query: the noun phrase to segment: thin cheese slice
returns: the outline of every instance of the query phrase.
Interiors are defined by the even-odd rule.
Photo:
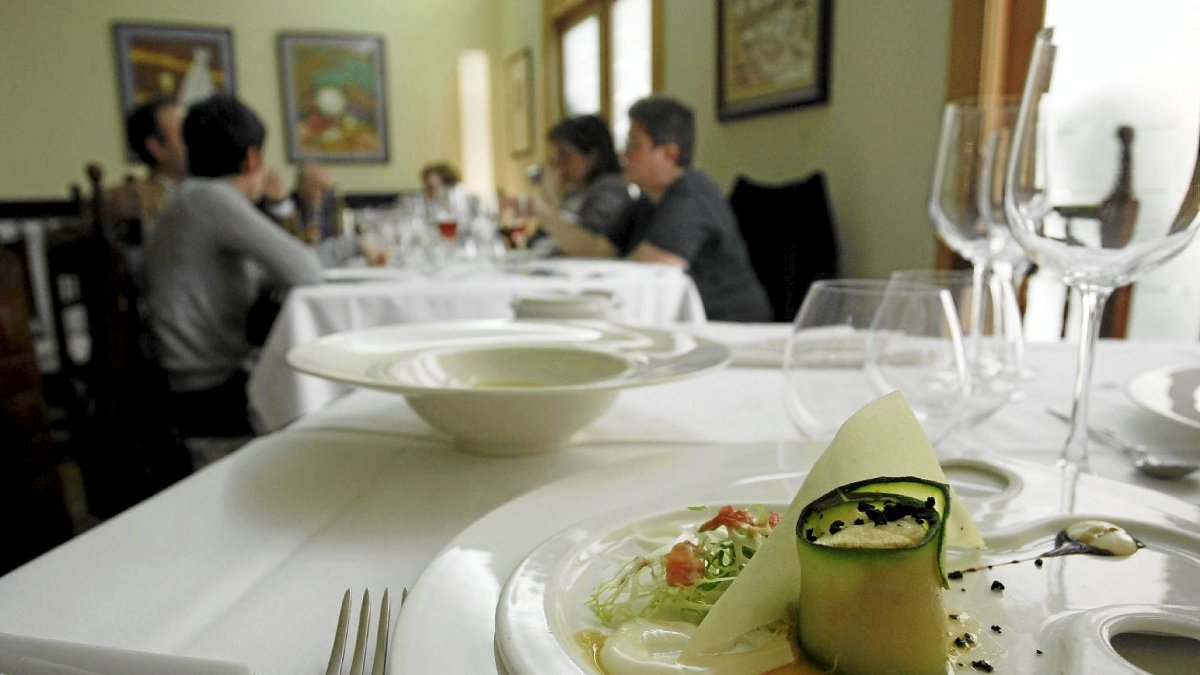
[[[705,618],[682,653],[682,660],[727,650],[742,634],[785,617],[790,603],[798,597],[800,570],[794,539],[795,523],[804,507],[817,498],[842,485],[883,476],[910,476],[948,483],[923,429],[901,394],[895,392],[865,406],[844,423],[828,447],[815,463],[781,520],[776,534],[770,537]],[[946,527],[947,545],[983,549],[985,544],[976,524],[952,491],[950,514]]]

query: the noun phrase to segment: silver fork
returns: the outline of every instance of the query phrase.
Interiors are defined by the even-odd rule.
[[[371,616],[371,606],[368,592],[364,590],[360,611],[356,638],[349,675],[363,675],[366,662],[366,655]],[[327,669],[326,675],[339,675],[344,657],[349,625],[351,602],[351,592],[348,588],[344,593],[335,636],[335,640]],[[390,606],[389,591],[385,589],[381,603],[371,675],[383,675],[386,670],[387,653],[391,610]],[[400,602],[401,607],[407,595],[407,589],[403,589]]]

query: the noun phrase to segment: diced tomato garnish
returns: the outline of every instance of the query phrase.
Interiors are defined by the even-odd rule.
[[[724,525],[734,529],[749,525],[754,525],[755,521],[753,517],[748,511],[735,509],[730,505],[726,505],[721,508],[715,517],[701,525],[698,530],[700,532],[712,530]]]
[[[768,524],[771,528],[775,528],[778,524],[780,519],[780,515],[776,512],[768,512]]]
[[[691,586],[697,583],[703,577],[704,567],[704,560],[696,555],[697,546],[691,542],[686,540],[675,544],[669,553],[664,556],[664,564],[667,585],[672,587],[681,586]]]

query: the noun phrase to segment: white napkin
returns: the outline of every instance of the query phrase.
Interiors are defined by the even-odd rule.
[[[0,633],[0,673],[18,675],[156,675],[162,673],[177,675],[253,675],[253,669],[241,664],[231,662],[144,652],[93,645]]]

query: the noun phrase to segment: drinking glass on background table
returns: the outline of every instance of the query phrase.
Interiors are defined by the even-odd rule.
[[[893,271],[890,278],[898,282],[932,284],[948,291],[953,299],[962,335],[963,350],[970,387],[956,430],[968,428],[982,421],[997,411],[1017,395],[1022,381],[1023,339],[1020,311],[1011,286],[985,268],[981,285],[977,288],[978,270],[944,270],[916,269]]]
[[[1082,319],[1069,434],[1059,462],[1071,474],[1088,471],[1088,395],[1100,316],[1108,295],[1179,253],[1195,236],[1200,210],[1200,147],[1200,11],[1193,8],[1150,8],[1107,13],[1045,29],[1038,36],[1016,125],[1006,175],[1005,199],[1014,235],[1038,265],[1054,272],[1081,294]]]
[[[941,437],[954,421],[945,418],[949,411],[941,402],[907,379],[902,383],[908,387],[887,385],[877,372],[875,377],[868,376],[868,350],[874,346],[877,371],[906,365],[908,374],[919,366],[913,360],[922,359],[925,375],[940,367],[957,374],[959,386],[965,381],[961,341],[952,301],[946,290],[929,285],[913,285],[903,298],[889,296],[889,289],[904,285],[873,279],[820,280],[811,286],[797,314],[784,354],[785,404],[794,423],[803,435],[814,440],[830,440],[847,417],[882,394],[900,388],[931,436]],[[881,313],[887,299],[891,308],[885,318]],[[878,335],[878,330],[888,330],[889,336]],[[892,382],[901,381],[899,370]]]

